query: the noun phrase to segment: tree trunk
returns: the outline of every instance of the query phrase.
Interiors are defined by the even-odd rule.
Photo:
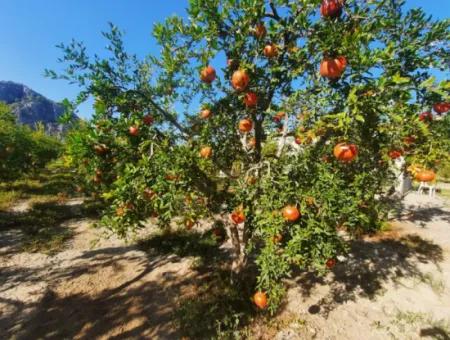
[[[242,271],[245,267],[247,261],[247,257],[245,253],[246,240],[245,231],[245,224],[238,225],[231,223],[230,226],[230,234],[233,247],[233,251],[232,274],[234,276],[238,276]]]

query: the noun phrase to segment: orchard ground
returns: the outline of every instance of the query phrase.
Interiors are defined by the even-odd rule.
[[[42,338],[106,339],[115,338],[190,339],[238,337],[260,339],[414,339],[424,338],[447,339],[450,335],[450,200],[443,195],[434,199],[410,193],[398,208],[398,214],[387,231],[351,243],[351,252],[325,277],[300,272],[285,281],[288,291],[278,314],[273,319],[255,310],[249,298],[250,294],[226,285],[221,278],[229,274],[221,269],[221,256],[226,257],[230,248],[229,240],[220,245],[206,232],[208,225],[195,226],[189,233],[174,226],[172,233],[158,234],[151,224],[133,241],[125,242],[91,227],[96,221],[91,200],[56,193],[60,185],[70,183],[70,176],[51,174],[38,180],[21,182],[3,189],[3,197],[9,197],[7,203],[3,202],[0,223],[0,332],[3,338],[21,339]],[[218,246],[223,251],[217,256]]]

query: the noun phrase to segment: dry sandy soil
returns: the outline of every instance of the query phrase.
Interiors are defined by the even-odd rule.
[[[113,237],[105,239],[97,230],[90,228],[92,220],[70,220],[65,226],[74,230],[74,236],[64,250],[53,256],[21,252],[19,246],[20,232],[14,229],[0,232],[0,334],[0,338],[13,339],[180,339],[182,335],[173,322],[173,313],[181,296],[192,293],[199,279],[191,268],[192,258],[173,255],[150,257],[133,244],[127,244]],[[339,263],[330,274],[323,278],[310,274],[300,273],[287,281],[288,289],[286,301],[270,332],[255,325],[253,338],[298,339],[417,339],[425,338],[450,339],[450,207],[443,201],[410,193],[403,203],[400,216],[393,222],[392,230],[376,237],[353,242],[350,254]],[[18,214],[26,212],[27,205],[23,203],[15,209]],[[69,201],[75,207],[81,202]]]

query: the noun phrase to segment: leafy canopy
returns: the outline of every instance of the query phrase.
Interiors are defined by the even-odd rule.
[[[90,95],[95,98],[95,113],[87,127],[74,134],[69,151],[73,164],[77,166],[86,188],[109,202],[103,224],[125,237],[153,216],[162,228],[175,219],[180,222],[207,220],[225,225],[234,249],[232,269],[239,274],[254,258],[259,270],[257,289],[267,292],[271,310],[276,308],[282,296],[282,278],[289,274],[293,266],[323,272],[346,247],[345,239],[379,229],[388,214],[386,199],[396,177],[389,151],[399,151],[408,163],[432,169],[450,153],[450,117],[435,113],[432,121],[418,119],[421,112],[431,111],[434,104],[448,101],[449,80],[438,82],[434,76],[448,67],[449,20],[434,21],[419,9],[403,11],[404,1],[378,0],[330,0],[343,8],[338,15],[320,15],[321,0],[190,0],[187,19],[172,17],[154,27],[153,34],[161,49],[141,59],[125,51],[121,31],[113,24],[107,34],[109,58],[89,57],[83,44],[75,41],[60,46],[66,68],[62,75],[47,70],[49,76],[77,83],[83,88],[75,103],[84,102]],[[358,156],[350,162],[342,162],[332,154],[337,143],[353,144]],[[249,78],[249,85],[241,92],[231,86],[230,80],[236,70],[245,71]],[[296,206],[302,217],[290,222],[283,217],[282,210],[287,205]],[[217,76],[213,81],[201,81],[201,74],[207,65],[214,66]],[[251,130],[243,133],[238,128],[244,118],[252,121]],[[246,220],[241,224],[232,223],[228,217],[233,212]],[[248,107],[249,92],[256,94],[257,106]],[[205,109],[211,110],[206,118],[198,113]],[[263,24],[267,33],[257,32]],[[198,154],[206,146],[209,152]]]

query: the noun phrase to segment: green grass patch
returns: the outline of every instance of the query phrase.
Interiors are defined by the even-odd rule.
[[[420,280],[426,284],[428,284],[437,295],[441,295],[444,293],[445,289],[445,282],[434,274],[430,272],[423,274],[420,276]]]
[[[38,174],[31,175],[28,177],[12,181],[0,183],[0,193],[6,193],[15,192],[18,198],[30,198],[38,196],[54,196],[60,194],[64,194],[67,196],[73,196],[74,190],[73,175],[65,169],[58,169],[54,170],[45,170]]]
[[[0,191],[0,211],[3,210],[7,210],[13,207],[22,197],[22,192],[18,191]]]
[[[19,228],[22,232],[22,250],[29,252],[36,252],[53,254],[63,249],[65,245],[73,236],[72,230],[64,225],[64,222],[72,219],[89,217],[94,218],[99,217],[99,212],[102,208],[102,203],[93,201],[86,201],[80,205],[70,206],[63,204],[73,196],[73,175],[65,169],[61,168],[47,169],[38,174],[13,181],[0,183],[0,231],[9,228]],[[30,209],[23,212],[10,212],[11,208],[21,200],[27,200]]]
[[[27,199],[32,203],[47,202],[52,201],[56,196],[59,200],[73,196],[74,191],[73,184],[73,177],[70,173],[64,172],[64,169],[60,169],[53,171],[46,170],[40,174],[36,174],[31,177],[24,178],[12,181],[0,183],[0,211],[6,211],[10,209],[21,200]]]
[[[241,339],[248,338],[251,331],[249,326],[256,314],[256,312],[249,298],[251,292],[240,284],[230,282],[230,273],[227,271],[215,271],[203,280],[195,295],[181,300],[175,313],[175,317],[176,323],[183,335],[193,339]]]
[[[441,196],[447,199],[450,199],[450,189],[442,189],[439,194]]]
[[[62,250],[67,241],[73,237],[73,230],[64,226],[64,222],[74,219],[89,217],[97,217],[99,205],[88,202],[87,207],[81,206],[69,206],[58,203],[58,199],[54,199],[46,202],[35,203],[30,211],[24,214],[19,215],[14,218],[16,226],[20,227],[24,235],[23,244],[23,251],[53,254]]]

